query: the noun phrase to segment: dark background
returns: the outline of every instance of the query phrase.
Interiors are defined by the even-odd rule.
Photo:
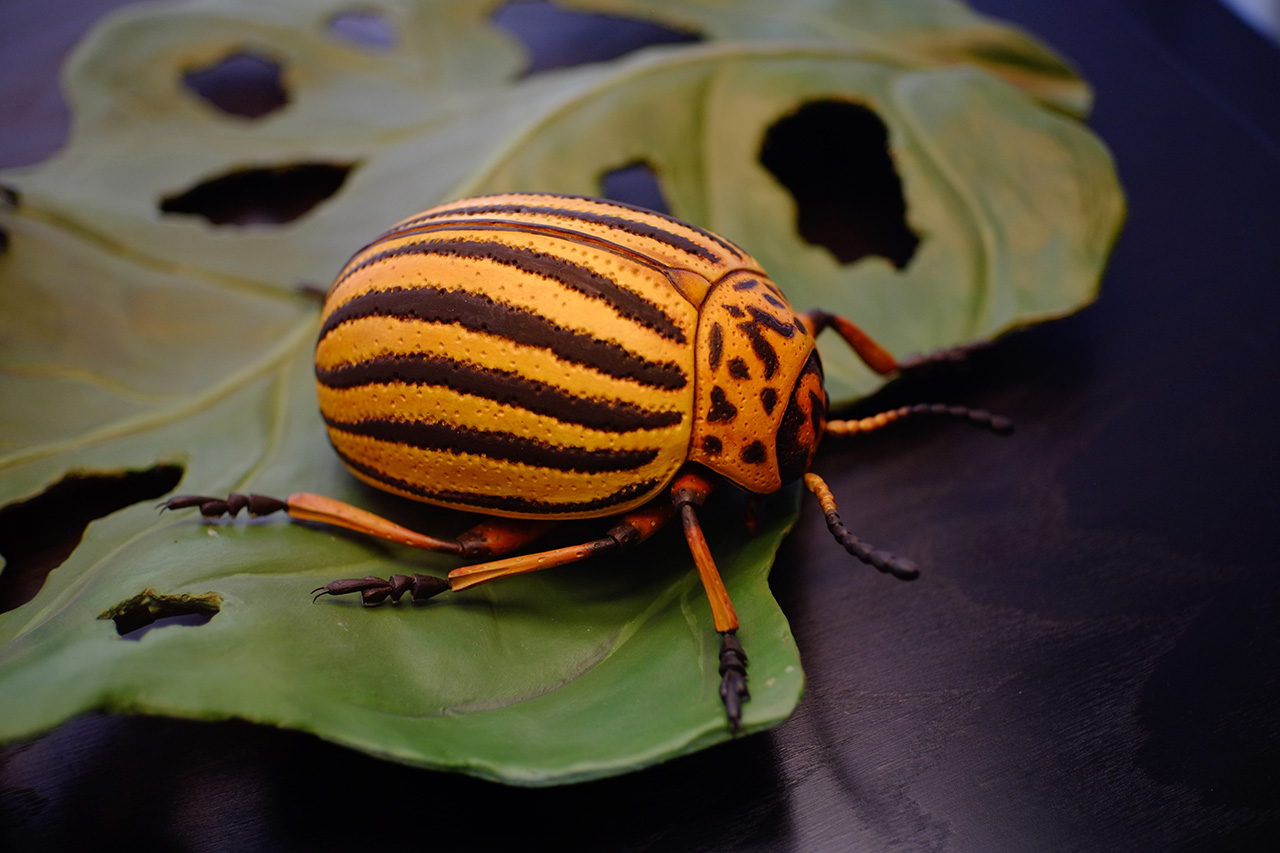
[[[1212,0],[979,0],[976,8],[1020,23],[1074,60],[1098,91],[1092,126],[1114,150],[1131,215],[1096,304],[1073,317],[1008,337],[955,373],[892,386],[858,412],[923,400],[968,403],[1013,416],[1019,430],[1006,439],[958,426],[920,423],[823,450],[815,467],[833,485],[850,526],[878,544],[917,559],[925,575],[904,585],[854,566],[830,540],[813,505],[781,552],[771,583],[794,629],[808,678],[807,694],[795,717],[775,730],[624,777],[559,789],[523,790],[388,764],[297,734],[254,726],[86,715],[35,741],[0,751],[0,845],[8,849],[328,849],[351,848],[673,850],[1258,850],[1280,830],[1280,637],[1275,628],[1280,595],[1275,554],[1277,391],[1280,386],[1280,54]],[[0,6],[0,166],[37,162],[62,144],[66,118],[53,80],[60,57],[111,3],[100,0],[5,0]]]

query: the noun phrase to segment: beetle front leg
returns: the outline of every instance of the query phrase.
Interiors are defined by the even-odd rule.
[[[852,322],[841,316],[818,310],[813,310],[800,315],[811,335],[816,336],[826,328],[831,328],[842,338],[867,366],[882,376],[897,372],[914,371],[932,366],[951,364],[964,361],[971,352],[989,346],[989,342],[981,342],[944,348],[922,355],[913,356],[900,361]]]
[[[714,625],[721,638],[719,654],[720,695],[730,727],[734,732],[740,727],[743,703],[751,698],[747,685],[747,657],[736,635],[739,624],[736,613],[715,563],[697,517],[696,507],[701,505],[713,489],[712,483],[697,472],[687,471],[676,477],[671,489],[672,503],[679,511],[686,540],[703,584],[712,612]]]

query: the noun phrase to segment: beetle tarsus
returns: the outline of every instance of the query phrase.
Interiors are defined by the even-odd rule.
[[[286,502],[267,495],[231,493],[225,499],[207,496],[188,495],[176,496],[159,504],[161,511],[194,507],[198,507],[203,518],[217,518],[225,515],[235,518],[241,510],[247,509],[251,517],[262,517],[288,508]]]
[[[412,601],[423,601],[450,589],[449,581],[431,575],[417,574],[412,575],[394,574],[387,579],[371,576],[333,581],[312,591],[313,603],[325,595],[336,596],[360,592],[363,604],[376,605],[389,598],[396,603],[408,592]]]
[[[721,644],[719,654],[719,673],[722,679],[719,691],[731,730],[735,732],[740,728],[742,709],[742,704],[750,698],[746,676],[747,657],[739,641],[733,632],[723,632],[721,636]]]

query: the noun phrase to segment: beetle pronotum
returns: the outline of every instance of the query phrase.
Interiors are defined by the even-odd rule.
[[[901,579],[916,576],[914,564],[863,544],[843,526],[831,490],[809,467],[821,436],[866,431],[915,413],[943,414],[1004,432],[1009,422],[979,410],[942,405],[905,407],[857,421],[831,421],[814,335],[830,327],[876,372],[887,375],[905,367],[848,320],[819,310],[797,315],[757,261],[726,239],[650,211],[608,201],[555,195],[507,194],[468,199],[433,208],[399,223],[352,256],[327,293],[315,357],[319,403],[332,445],[350,472],[373,486],[408,498],[493,516],[451,541],[419,534],[351,505],[305,492],[281,500],[258,495],[176,496],[162,505],[169,509],[198,506],[205,517],[285,511],[294,519],[321,522],[474,561],[442,578],[421,574],[335,580],[313,591],[316,596],[360,593],[366,605],[409,595],[416,600],[637,545],[677,515],[707,595],[720,646],[721,696],[730,728],[737,729],[747,699],[746,656],[736,637],[737,618],[699,524],[697,509],[720,482],[760,495],[799,479],[818,497],[833,535],[855,557]],[[558,520],[606,516],[616,519],[603,537],[578,545],[518,555]]]

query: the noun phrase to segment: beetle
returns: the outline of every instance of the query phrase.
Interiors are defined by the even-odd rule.
[[[913,563],[871,547],[844,528],[832,491],[809,467],[823,435],[850,435],[924,412],[952,416],[998,431],[1009,430],[1008,420],[968,407],[918,404],[858,420],[827,420],[828,399],[814,336],[830,327],[875,371],[885,376],[924,362],[957,358],[960,348],[901,363],[848,320],[819,310],[797,314],[757,260],[723,237],[658,213],[616,202],[565,195],[512,193],[467,199],[431,208],[398,223],[351,256],[326,295],[314,358],[319,406],[332,446],[351,473],[376,488],[428,503],[490,516],[452,541],[423,535],[344,502],[304,492],[282,500],[261,495],[175,496],[161,505],[168,510],[196,506],[206,518],[284,511],[296,520],[320,522],[473,561],[443,578],[422,574],[339,579],[313,590],[315,598],[359,593],[366,604],[424,599],[512,575],[561,565],[640,544],[677,516],[704,587],[719,641],[720,693],[729,727],[736,731],[748,693],[746,654],[736,636],[738,620],[698,521],[698,506],[724,484],[764,496],[800,479],[818,497],[832,535],[853,556],[900,579],[918,575]],[[605,536],[576,545],[525,553],[557,520],[612,517]]]

